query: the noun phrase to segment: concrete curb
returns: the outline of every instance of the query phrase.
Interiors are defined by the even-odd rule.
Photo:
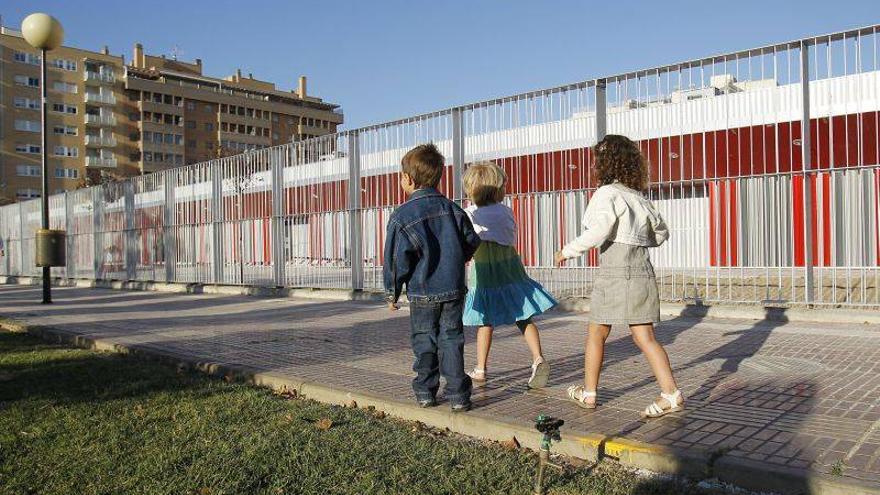
[[[262,297],[295,298],[334,301],[360,301],[381,302],[385,300],[381,292],[337,289],[241,286],[233,285],[220,285],[171,282],[121,281],[56,278],[52,280],[54,286],[176,293],[230,295]],[[803,322],[816,323],[880,324],[880,311],[832,308],[768,307],[757,305],[705,304],[694,304],[670,302],[661,302],[660,308],[662,316],[675,317],[736,319]],[[571,298],[560,301],[559,310],[580,313],[589,313],[589,298]],[[15,285],[40,285],[41,277],[0,276],[0,284]]]
[[[402,402],[380,397],[367,393],[338,389],[294,377],[283,376],[242,366],[232,366],[222,363],[198,360],[191,357],[140,346],[129,346],[83,336],[76,333],[48,326],[37,326],[0,316],[0,329],[34,335],[46,340],[95,350],[137,355],[154,360],[197,370],[212,376],[218,376],[284,392],[295,392],[300,396],[328,404],[347,405],[354,401],[358,407],[373,407],[399,419],[422,422],[427,425],[486,440],[503,441],[514,438],[524,447],[536,450],[540,447],[539,434],[532,428],[483,415],[478,411],[454,414],[444,407],[422,409],[410,401]],[[746,489],[784,493],[808,493],[812,495],[880,495],[880,487],[860,480],[829,476],[801,470],[788,469],[728,456],[722,452],[706,450],[682,450],[615,437],[595,434],[576,434],[563,427],[561,441],[553,446],[553,452],[592,462],[604,459],[612,459],[626,466],[699,479],[714,478]]]

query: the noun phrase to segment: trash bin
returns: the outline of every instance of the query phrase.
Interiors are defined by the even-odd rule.
[[[66,234],[63,230],[41,229],[36,230],[36,266],[41,267],[54,267],[65,266],[66,262],[66,250],[65,246]]]

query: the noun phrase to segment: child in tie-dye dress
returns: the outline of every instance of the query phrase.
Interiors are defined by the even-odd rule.
[[[474,382],[485,382],[487,378],[487,364],[494,326],[514,323],[522,333],[532,355],[531,374],[527,384],[532,389],[546,386],[551,368],[543,356],[537,327],[532,320],[533,316],[543,313],[558,304],[555,300],[540,284],[528,277],[514,245],[516,237],[516,224],[511,209],[502,203],[507,177],[503,170],[493,162],[475,163],[468,168],[463,177],[465,192],[473,205],[465,209],[482,241],[474,256],[469,290],[466,298],[463,319],[465,325],[478,326],[477,339],[477,365],[469,374]]]

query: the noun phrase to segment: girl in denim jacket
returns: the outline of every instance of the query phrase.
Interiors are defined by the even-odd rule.
[[[659,323],[659,295],[653,268],[646,248],[660,246],[668,237],[668,229],[660,214],[642,192],[647,188],[648,176],[647,165],[636,144],[624,136],[608,135],[594,147],[597,178],[602,185],[591,197],[583,219],[584,232],[556,253],[555,258],[558,265],[595,247],[600,248],[599,263],[590,303],[590,322],[586,347],[584,384],[568,388],[568,396],[583,408],[592,409],[596,407],[596,393],[604,352],[604,345],[613,324],[624,324],[629,326],[636,344],[645,355],[661,388],[661,396],[642,412],[644,418],[654,418],[683,410],[683,397],[675,382],[667,354],[654,337],[654,325]]]

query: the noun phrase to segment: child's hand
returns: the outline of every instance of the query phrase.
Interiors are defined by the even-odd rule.
[[[555,264],[558,266],[563,266],[566,260],[566,259],[561,250],[555,252],[554,257]]]
[[[388,305],[389,310],[394,311],[398,311],[399,309],[399,304],[394,302],[389,302]]]

